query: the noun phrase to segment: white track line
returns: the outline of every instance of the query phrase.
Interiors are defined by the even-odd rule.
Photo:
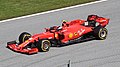
[[[99,0],[101,1],[97,1],[88,3],[77,5],[64,8],[53,10],[48,11],[39,13],[34,14],[25,16],[18,17],[10,19],[0,21],[0,23],[10,21],[20,19],[30,17],[39,15],[43,14],[50,13],[63,10],[74,8],[87,5],[98,3],[103,2],[108,0]]]

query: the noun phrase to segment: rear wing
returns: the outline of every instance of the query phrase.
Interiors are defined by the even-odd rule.
[[[98,25],[102,25],[100,26],[104,27],[108,24],[110,19],[98,16],[99,15],[88,15],[87,21],[89,22],[90,21],[94,21],[98,23],[100,24]]]
[[[102,27],[106,27],[104,26],[108,25],[110,19],[101,17],[100,17],[96,19],[96,22],[100,23],[98,24],[101,25]]]

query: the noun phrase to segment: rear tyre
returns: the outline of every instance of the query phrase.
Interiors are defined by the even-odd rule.
[[[26,32],[24,32],[20,34],[19,39],[19,43],[22,43],[29,39],[31,36],[32,35]]]
[[[100,40],[102,40],[106,39],[108,32],[106,28],[101,27],[97,27],[94,31],[95,37]]]
[[[36,44],[37,47],[39,51],[45,52],[49,51],[51,44],[51,42],[49,40],[45,39],[43,40],[39,40]]]

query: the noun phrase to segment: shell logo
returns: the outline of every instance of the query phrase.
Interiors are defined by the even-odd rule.
[[[73,33],[70,33],[68,37],[71,38],[73,37]]]

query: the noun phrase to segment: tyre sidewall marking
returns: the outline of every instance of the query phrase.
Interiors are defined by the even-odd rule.
[[[32,36],[28,34],[25,34],[23,37],[22,41],[24,42],[25,41],[25,37],[28,36]]]
[[[49,47],[50,45],[50,41],[49,40],[43,40],[41,44],[41,48],[43,51],[47,51],[48,50],[44,49],[44,44],[42,44],[46,41],[49,43]]]
[[[107,29],[103,28],[101,28],[99,32],[99,35],[100,39],[105,39],[107,35]],[[101,37],[101,31],[105,30],[103,31],[105,31],[105,37]]]

